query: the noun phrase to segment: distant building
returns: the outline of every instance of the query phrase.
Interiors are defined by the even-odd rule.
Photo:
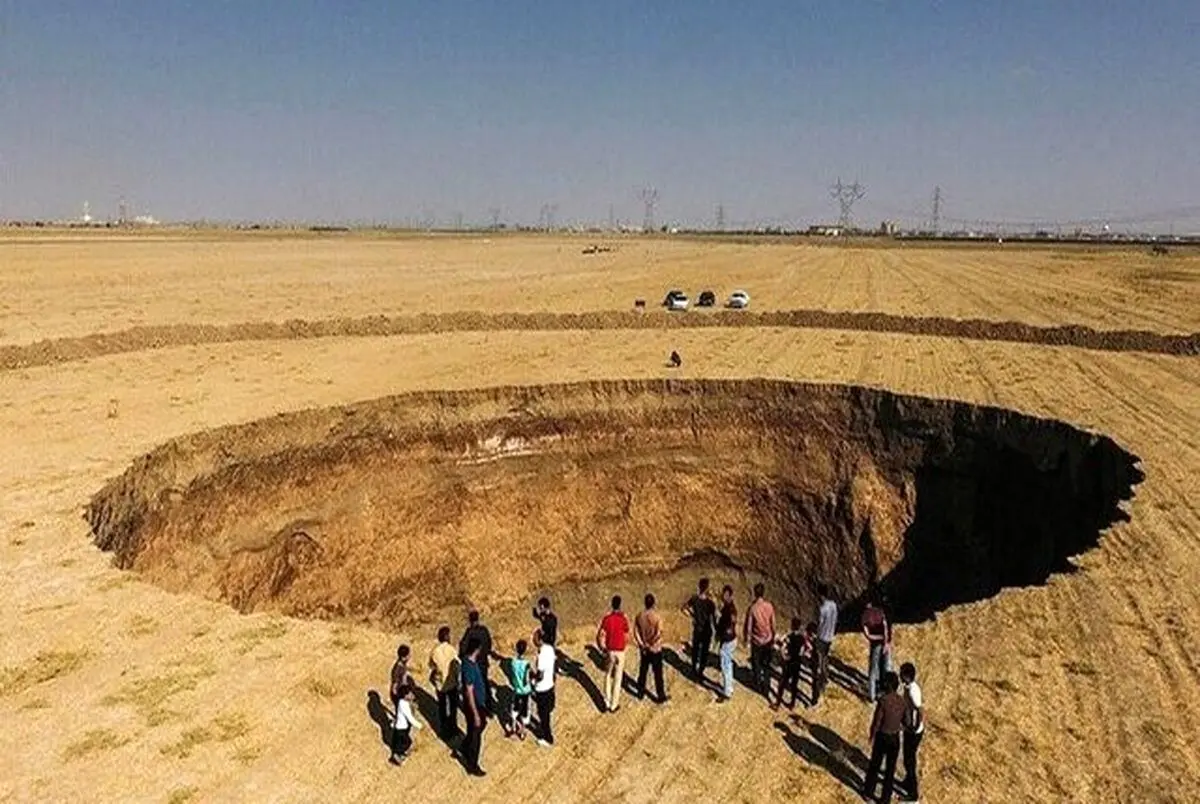
[[[842,236],[845,232],[844,228],[839,225],[816,224],[811,226],[807,230],[807,234],[812,235],[833,237]]]
[[[898,222],[885,220],[880,223],[879,234],[883,236],[895,236],[899,230]]]

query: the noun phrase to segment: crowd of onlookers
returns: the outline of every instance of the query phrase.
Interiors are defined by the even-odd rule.
[[[490,718],[498,716],[506,737],[523,740],[531,733],[539,746],[554,746],[553,715],[556,704],[555,682],[568,658],[557,649],[559,627],[549,599],[542,597],[531,613],[538,623],[529,640],[517,639],[512,656],[501,656],[477,610],[469,611],[467,628],[455,646],[448,625],[438,628],[438,641],[428,658],[429,680],[436,695],[438,733],[448,742],[462,736],[454,752],[471,775],[485,776],[480,761],[483,733]],[[690,671],[695,681],[706,687],[710,648],[717,646],[719,673],[714,701],[725,704],[734,694],[735,651],[740,638],[750,652],[750,687],[767,699],[772,709],[798,704],[815,708],[830,680],[830,655],[839,624],[839,608],[828,589],[820,586],[817,619],[807,623],[794,616],[786,633],[777,631],[775,608],[767,598],[763,584],[757,584],[745,616],[740,618],[731,585],[724,586],[718,600],[713,597],[706,577],[682,608],[691,620]],[[871,750],[862,793],[870,799],[879,786],[881,802],[892,800],[896,768],[902,753],[905,777],[901,786],[908,801],[918,801],[918,751],[924,731],[923,700],[913,663],[903,663],[898,674],[892,670],[892,631],[880,597],[872,593],[861,615],[861,632],[867,643],[868,659],[863,694],[875,707],[869,734]],[[612,597],[610,609],[601,619],[595,640],[604,674],[603,712],[619,712],[630,638],[638,653],[638,672],[633,688],[640,699],[647,699],[647,684],[652,673],[656,703],[669,701],[664,680],[664,626],[655,595],[645,594],[643,610],[629,623],[620,595]],[[410,669],[411,649],[401,644],[391,674],[391,763],[402,764],[412,746],[413,731],[423,727],[412,708],[416,686]],[[508,700],[504,711],[499,713],[491,662],[498,662],[508,683]],[[811,685],[806,701],[799,688],[806,668]],[[772,690],[775,660],[779,656],[778,682]],[[459,711],[465,719],[465,732],[459,732]]]

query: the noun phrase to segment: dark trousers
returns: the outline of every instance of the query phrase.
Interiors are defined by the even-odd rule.
[[[786,661],[783,666],[777,694],[776,705],[781,705],[785,690],[790,692],[791,700],[789,706],[793,706],[798,698],[798,689],[801,672],[801,659],[797,658]]]
[[[865,780],[864,795],[871,798],[879,779],[881,767],[883,772],[882,791],[879,801],[883,804],[890,804],[893,792],[895,769],[900,748],[900,735],[879,733],[875,738]]]
[[[460,753],[468,770],[480,770],[480,757],[482,745],[482,734],[488,721],[481,711],[480,725],[476,727],[473,723],[469,713],[466,713],[466,733],[460,748]]]
[[[444,737],[452,737],[458,733],[457,712],[459,705],[459,690],[456,688],[449,691],[438,691],[437,696],[439,727],[439,733]]]
[[[695,631],[692,636],[691,661],[691,669],[696,678],[702,678],[708,661],[708,656],[713,636],[712,631]]]
[[[480,660],[479,665],[483,680],[485,693],[484,695],[483,708],[485,717],[493,713],[494,695],[494,691],[489,676],[489,664]]]
[[[905,771],[904,786],[912,799],[919,799],[918,756],[918,750],[924,734],[905,730],[903,737],[903,760]]]
[[[393,728],[391,736],[390,746],[393,756],[402,757],[410,750],[412,744],[411,734],[409,729],[399,729]]]
[[[771,676],[771,667],[773,655],[773,646],[769,643],[765,645],[751,644],[751,665],[753,681],[756,690],[765,696],[769,694],[769,684]]]
[[[547,743],[554,744],[552,725],[552,714],[556,704],[556,695],[554,687],[546,691],[535,692],[534,697],[541,736]]]
[[[812,681],[812,704],[815,706],[828,683],[829,671],[829,655],[832,644],[816,638],[813,643],[813,650],[810,658]]]
[[[649,671],[653,668],[657,699],[660,703],[666,699],[663,674],[663,656],[661,651],[654,652],[643,649],[640,653],[637,687],[641,698],[646,698],[646,684]]]

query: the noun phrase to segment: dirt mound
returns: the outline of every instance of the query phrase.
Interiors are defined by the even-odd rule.
[[[1005,586],[1040,583],[1096,542],[1141,478],[1136,459],[1105,437],[1008,411],[850,387],[762,381],[601,382],[597,383],[412,394],[344,407],[301,412],[179,438],[144,456],[94,497],[88,513],[97,545],[116,554],[116,562],[174,590],[190,590],[239,608],[392,624],[429,618],[443,607],[469,602],[492,608],[523,599],[532,589],[632,571],[668,569],[697,556],[714,555],[770,577],[805,598],[821,580],[852,601],[878,580],[887,588],[901,618],[922,618],[949,604],[987,597]]]
[[[273,322],[251,322],[229,325],[184,324],[137,327],[119,331],[0,347],[0,370],[50,365],[108,355],[190,345],[269,340],[287,340],[353,336],[390,336],[454,332],[513,331],[618,330],[724,327],[776,327],[845,330],[1078,347],[1102,351],[1154,353],[1181,356],[1200,356],[1200,333],[1164,334],[1138,330],[1100,330],[1078,325],[1043,327],[1010,321],[962,320],[939,317],[910,317],[882,313],[793,310],[785,311],[720,311],[684,314],[602,311],[582,313],[492,313],[468,312]]]

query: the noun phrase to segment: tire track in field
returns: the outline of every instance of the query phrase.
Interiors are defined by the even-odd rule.
[[[249,322],[229,325],[180,324],[136,327],[107,333],[43,340],[32,344],[0,346],[0,371],[58,364],[110,355],[183,346],[253,341],[296,340],[338,337],[379,337],[460,332],[606,330],[657,330],[707,328],[798,328],[868,332],[1073,347],[1110,352],[1137,352],[1182,356],[1200,356],[1200,333],[1164,334],[1138,330],[1100,330],[1078,325],[1042,327],[1012,321],[903,316],[885,313],[802,309],[778,311],[716,311],[709,313],[685,313],[606,311],[587,313],[483,313],[471,312],[302,320]],[[967,297],[979,297],[951,280],[950,284]],[[874,290],[868,275],[868,298]]]
[[[973,365],[976,378],[986,389],[990,402],[994,404],[1000,404],[1000,396],[997,389],[978,354],[963,339],[955,339],[955,344],[959,351]],[[928,307],[930,303],[930,298],[918,281],[904,269],[900,267],[900,260],[896,260],[896,264],[890,267],[896,274],[909,283],[920,300],[923,307]],[[964,294],[962,288],[958,287],[959,293]]]

